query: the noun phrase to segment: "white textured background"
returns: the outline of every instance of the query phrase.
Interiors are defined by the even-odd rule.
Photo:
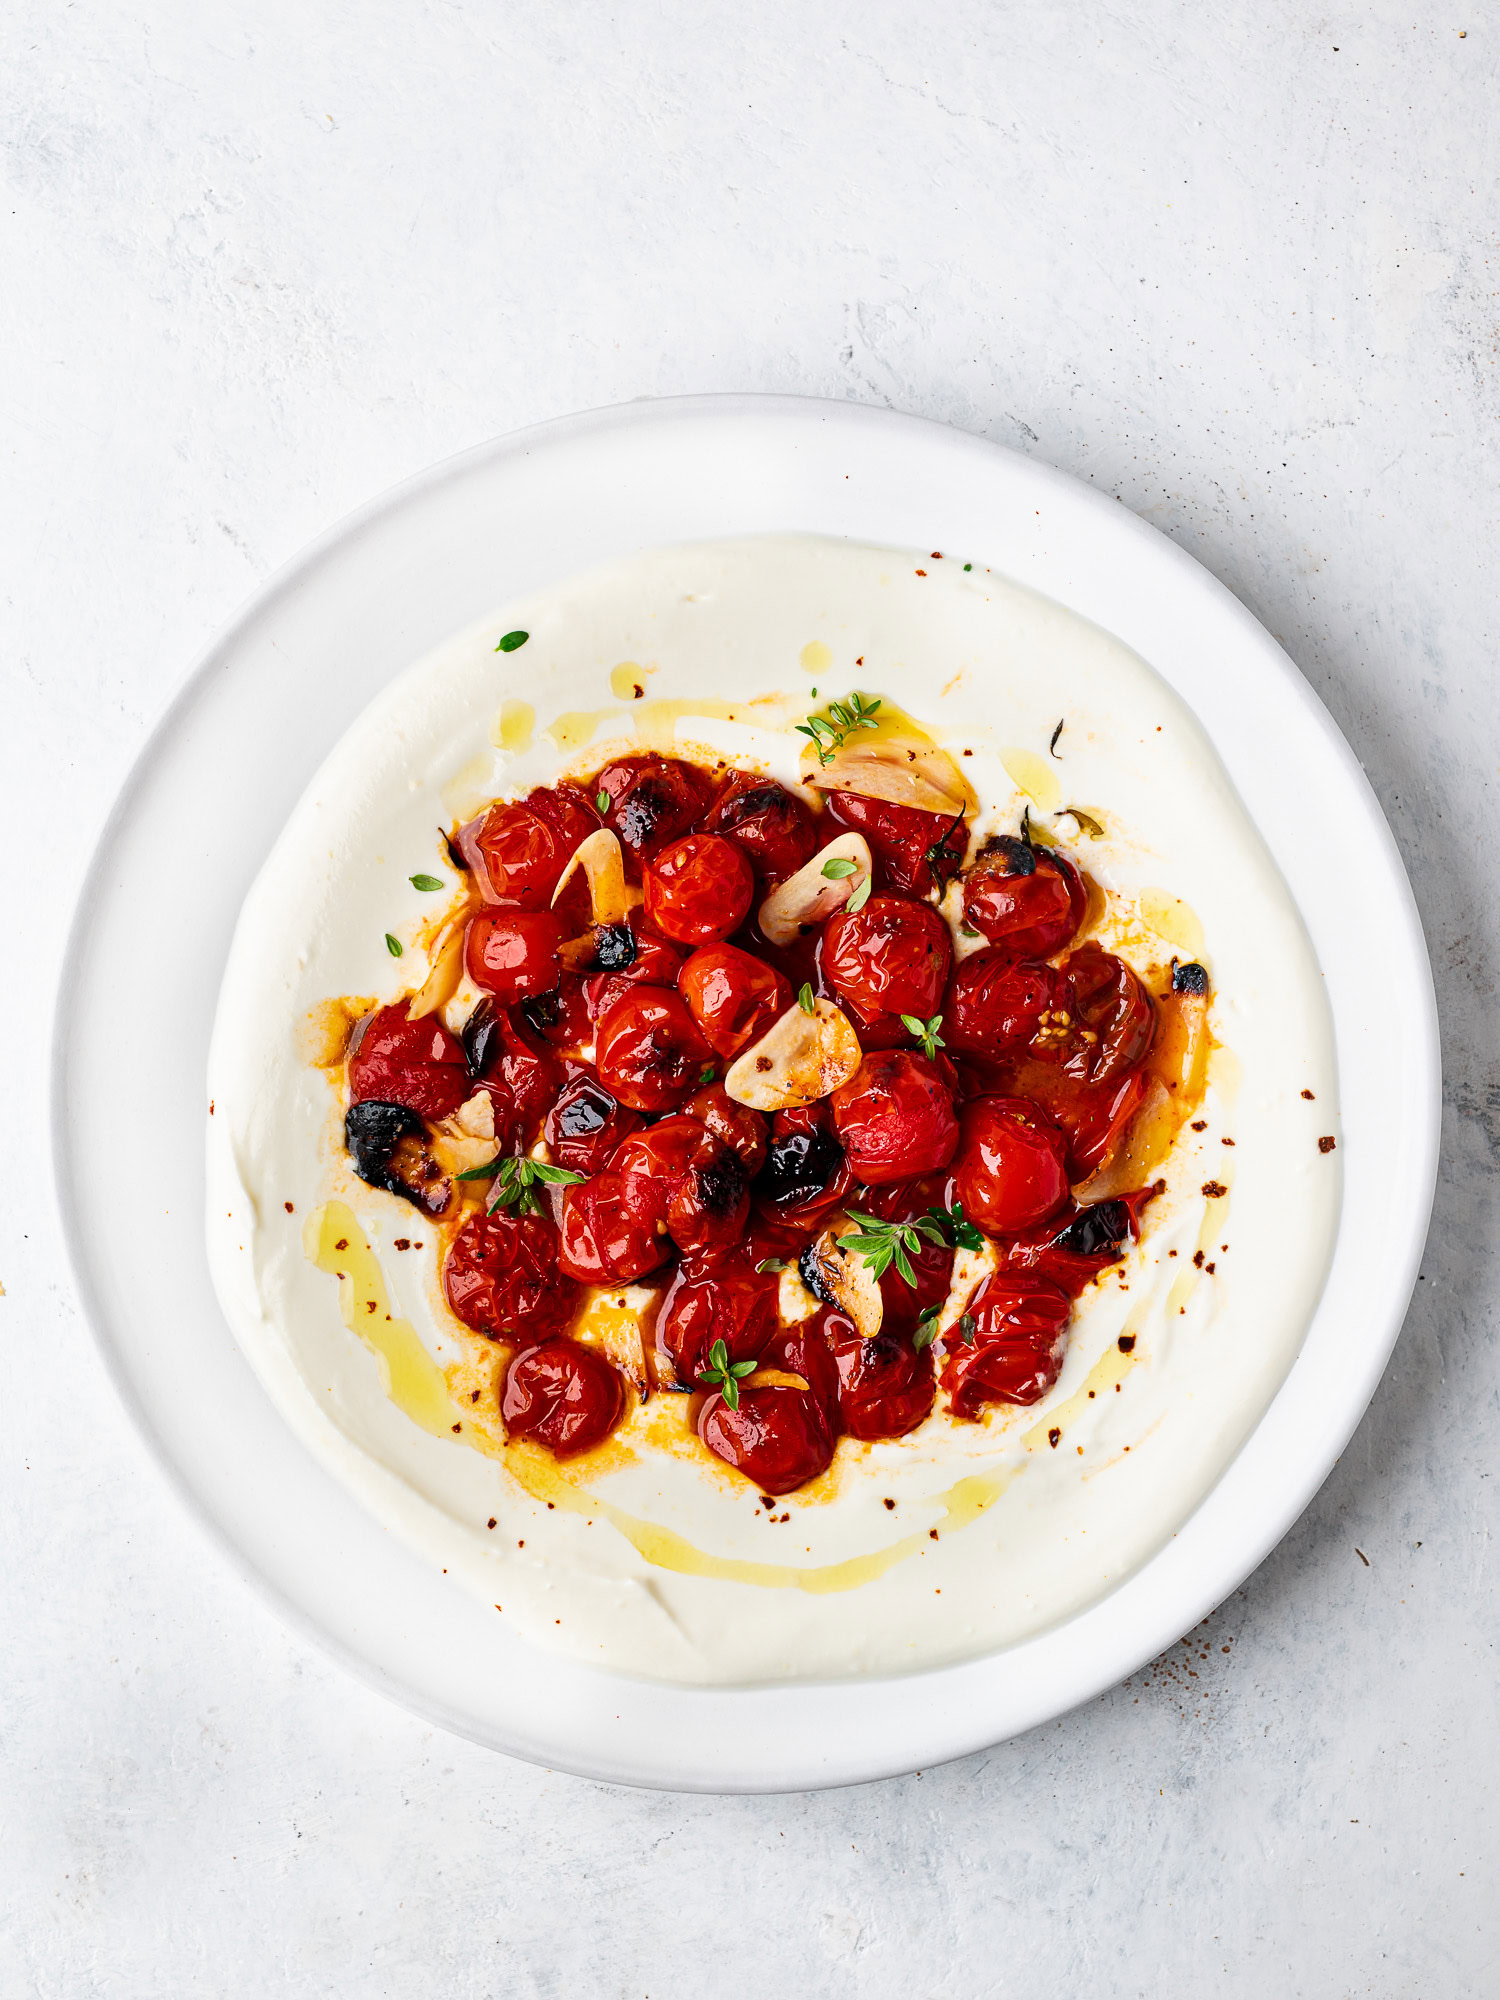
[[[0,22],[0,303],[3,925],[0,1374],[0,1994],[75,2000],[104,1996],[748,1996],[1223,1995],[1238,2000],[1484,1996],[1500,1991],[1496,1511],[1500,1426],[1495,821],[1500,25],[1493,7],[1218,0],[839,0],[160,0],[149,8],[12,0]],[[1352,1448],[1305,1519],[1243,1591],[1152,1669],[1065,1721],[959,1765],[855,1792],[738,1802],[629,1794],[516,1767],[413,1722],[288,1638],[186,1520],[116,1407],[63,1274],[41,1139],[45,993],[92,836],[153,715],[212,633],[270,570],[347,509],[441,455],[531,419],[648,393],[759,388],[853,397],[952,420],[1090,479],[1175,537],[1236,590],[1295,656],[1363,757],[1411,866],[1437,969],[1449,1082],[1446,1157],[1424,1277],[1391,1372]],[[128,1135],[101,1131],[99,1172],[129,1171]]]

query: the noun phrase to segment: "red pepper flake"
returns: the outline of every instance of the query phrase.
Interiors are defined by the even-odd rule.
[[[1236,1142],[1233,1138],[1227,1137],[1221,1137],[1221,1144],[1227,1147],[1234,1147]]]
[[[1365,1555],[1363,1551],[1356,1546],[1355,1552],[1366,1567],[1370,1567],[1369,1559]]]
[[[480,1391],[476,1389],[470,1392],[470,1396],[471,1404],[476,1404],[479,1399]]]
[[[455,1433],[461,1433],[461,1424],[456,1422],[451,1426],[451,1430]]]
[[[1205,1257],[1205,1252],[1201,1249],[1195,1252],[1193,1260],[1195,1268],[1201,1269],[1203,1265]]]
[[[939,1537],[936,1527],[928,1530],[930,1540],[938,1541]]]
[[[1049,1446],[1054,1449],[1058,1447],[1061,1436],[1061,1432],[1060,1428],[1056,1427],[1049,1429],[1048,1436]]]
[[[1309,1089],[1303,1089],[1301,1095],[1304,1100],[1311,1101],[1315,1101],[1313,1092]]]
[[[367,1313],[372,1314],[377,1310],[377,1301],[373,1300],[366,1301],[366,1309]]]
[[[931,553],[931,559],[936,560],[942,559],[942,552],[934,549]]]
[[[489,1517],[487,1524],[488,1530],[492,1530],[497,1526],[497,1521],[495,1517]]]
[[[1196,1132],[1201,1132],[1206,1129],[1206,1120],[1200,1120],[1192,1122],[1191,1129]]]
[[[293,1203],[289,1200],[284,1202],[284,1208],[286,1213],[291,1214],[295,1212]]]
[[[1216,1180],[1209,1180],[1202,1184],[1201,1192],[1207,1199],[1223,1199],[1227,1194],[1228,1190],[1226,1185]]]
[[[1119,1351],[1127,1354],[1133,1351],[1136,1344],[1137,1335],[1125,1334],[1119,1337],[1117,1344]]]
[[[773,1496],[763,1494],[759,1496],[762,1506],[769,1511],[774,1511],[777,1502]]]
[[[410,1248],[410,1239],[403,1237],[394,1239],[393,1246],[396,1251],[404,1252]]]
[[[345,1251],[348,1247],[348,1238],[341,1238],[336,1242],[335,1247],[336,1251]]]
[[[1329,1154],[1335,1149],[1336,1143],[1334,1136],[1329,1135],[1318,1138],[1318,1147],[1321,1154]]]
[[[864,662],[864,656],[858,656],[855,664],[858,666],[863,666]]]
[[[889,1511],[894,1511],[897,1502],[892,1498],[886,1497],[883,1502],[885,1508]]]
[[[926,577],[928,572],[924,569],[919,568],[914,571],[914,574],[920,577]]]
[[[215,1115],[215,1102],[211,1099],[209,1107],[209,1115]]]

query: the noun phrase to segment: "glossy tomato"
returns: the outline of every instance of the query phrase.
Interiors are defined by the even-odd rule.
[[[1042,963],[1016,962],[990,946],[964,957],[953,973],[943,1006],[943,1035],[953,1050],[999,1062],[1027,1047],[1058,998],[1058,978],[1052,968]]]
[[[767,1157],[768,1121],[764,1115],[729,1098],[722,1084],[715,1082],[694,1093],[682,1107],[685,1112],[703,1124],[737,1153],[750,1177],[758,1174]]]
[[[986,842],[964,882],[964,919],[1010,958],[1044,960],[1063,948],[1076,932],[1086,912],[1087,890],[1076,868],[1065,857],[1049,849],[1004,835]]]
[[[836,1130],[855,1178],[872,1186],[900,1181],[947,1166],[958,1144],[959,1128],[951,1090],[932,1059],[908,1050],[888,1050],[866,1055],[854,1077],[833,1092],[830,1101]]]
[[[822,1406],[813,1392],[788,1385],[757,1385],[752,1377],[739,1388],[739,1408],[731,1409],[720,1394],[712,1395],[704,1405],[697,1428],[707,1449],[767,1495],[782,1495],[805,1484],[827,1468],[833,1454],[835,1433]]]
[[[676,988],[686,960],[683,951],[645,928],[642,913],[633,910],[630,923],[606,927],[595,933],[595,958],[585,975],[585,997],[596,1024],[616,1001],[631,986],[643,985]]]
[[[863,1014],[909,1014],[925,1020],[938,1010],[952,963],[952,943],[946,923],[933,906],[893,894],[876,894],[856,912],[840,911],[824,925],[821,958],[823,973],[832,988]]]
[[[1122,1197],[1080,1207],[1053,1218],[1046,1225],[1008,1242],[1003,1253],[1006,1270],[1027,1270],[1047,1279],[1073,1298],[1106,1269],[1120,1260],[1139,1233],[1141,1211],[1158,1190],[1153,1186]]]
[[[347,1071],[352,1102],[373,1100],[402,1106],[424,1118],[440,1119],[453,1114],[472,1092],[462,1046],[434,1015],[408,1022],[406,1001],[369,1014],[358,1024],[351,1039]]]
[[[1097,1084],[1112,1081],[1139,1067],[1149,1051],[1155,1024],[1154,1002],[1138,978],[1125,961],[1089,942],[1068,956],[1058,971],[1062,1013],[1043,1026],[1033,1040],[1034,1051],[1046,1060],[1058,1062],[1064,1073],[1076,1081]]]
[[[728,1263],[695,1275],[689,1265],[678,1270],[657,1314],[656,1346],[669,1358],[677,1380],[685,1386],[696,1387],[714,1341],[723,1339],[731,1362],[758,1359],[776,1328],[777,1278]]]
[[[492,1215],[473,1215],[461,1228],[448,1251],[443,1268],[444,1291],[450,1308],[462,1322],[490,1336],[531,1341],[561,1331],[571,1317],[578,1299],[578,1287],[558,1271],[559,1238],[549,1216],[498,1211]]]
[[[625,1409],[624,1379],[602,1354],[571,1339],[551,1338],[516,1355],[506,1373],[500,1409],[509,1434],[533,1439],[559,1458],[567,1458],[597,1446],[616,1427]]]
[[[678,990],[710,1047],[719,1056],[729,1061],[760,1037],[794,1002],[790,984],[781,973],[743,949],[723,942],[695,951],[683,966]]]
[[[930,1345],[918,1350],[905,1334],[885,1327],[872,1338],[862,1338],[844,1316],[830,1313],[826,1323],[839,1378],[839,1408],[843,1428],[853,1437],[870,1440],[903,1436],[921,1424],[931,1411],[936,1395],[936,1377]]]
[[[518,1009],[499,1009],[487,998],[475,1008],[463,1030],[463,1046],[475,1085],[491,1094],[497,1136],[508,1133],[521,1150],[533,1143],[540,1122],[564,1085],[563,1062],[533,1032]]]
[[[811,858],[818,840],[813,816],[803,801],[773,780],[744,772],[734,774],[700,823],[701,830],[727,836],[747,853],[757,873],[768,883],[776,883],[792,875]]]
[[[629,1197],[640,1214],[663,1226],[682,1249],[706,1248],[735,1242],[742,1234],[749,1214],[749,1178],[739,1154],[695,1118],[676,1114],[627,1139],[613,1160],[613,1173],[629,1184]]]
[[[733,841],[712,833],[691,833],[659,851],[644,864],[645,913],[649,924],[674,942],[697,947],[722,941],[738,929],[748,914],[754,894],[754,874],[746,854]]]
[[[1146,1077],[1139,1069],[1118,1080],[1080,1084],[1055,1065],[1032,1057],[1008,1068],[1006,1074],[1009,1089],[1040,1104],[1066,1134],[1068,1141],[1068,1172],[1070,1181],[1080,1183],[1108,1163],[1121,1147],[1146,1094]]]
[[[566,786],[535,789],[524,801],[496,803],[481,819],[460,830],[459,844],[485,900],[532,910],[548,909],[560,877],[578,845],[600,822],[581,794]]]
[[[962,1117],[962,1141],[954,1169],[955,1190],[967,1217],[990,1235],[1007,1235],[1032,1228],[1058,1212],[1068,1199],[1067,1142],[1064,1133],[1029,1099],[985,1095],[966,1104]]]
[[[957,1329],[946,1336],[947,1356],[940,1379],[955,1417],[976,1419],[987,1402],[1028,1405],[1039,1400],[1053,1385],[1061,1369],[1062,1335],[1071,1313],[1070,1299],[1059,1287],[1031,1275],[1001,1273],[984,1279],[966,1314],[971,1330],[968,1340]]]
[[[595,1063],[600,1079],[620,1101],[642,1111],[657,1112],[676,1107],[713,1077],[709,1048],[679,995],[658,986],[634,986],[621,993],[598,1022]]]
[[[773,1116],[766,1163],[756,1182],[755,1193],[760,1211],[769,1221],[808,1230],[847,1194],[855,1180],[835,1128],[831,1106],[826,1098],[809,1106],[780,1111]]]
[[[541,995],[558,986],[562,970],[557,950],[564,937],[564,927],[554,912],[501,908],[471,919],[465,940],[465,967],[474,985],[492,993],[503,1005]]]
[[[608,1171],[585,1182],[567,1186],[563,1191],[560,1224],[559,1269],[579,1282],[606,1286],[629,1283],[658,1267],[670,1253],[670,1243],[635,1206],[624,1181]]]
[[[557,988],[520,1003],[520,1012],[532,1031],[555,1050],[577,1056],[593,1039],[593,1026],[582,979],[566,972]]]
[[[764,1371],[776,1370],[800,1378],[817,1401],[831,1430],[836,1436],[840,1427],[839,1406],[839,1376],[827,1330],[828,1312],[820,1312],[789,1327],[777,1327],[759,1357]]]
[[[831,792],[828,796],[829,816],[837,826],[862,833],[885,879],[893,889],[922,896],[942,886],[961,868],[969,837],[963,814],[942,815],[846,792]]]
[[[547,1114],[544,1130],[548,1149],[554,1162],[565,1169],[590,1176],[606,1169],[617,1148],[642,1125],[641,1114],[620,1103],[592,1074],[582,1070],[566,1083]]]
[[[609,797],[609,804],[603,819],[619,838],[630,878],[640,880],[641,863],[687,832],[708,807],[714,781],[698,767],[680,760],[644,754],[623,758],[605,767],[592,785],[595,793]]]

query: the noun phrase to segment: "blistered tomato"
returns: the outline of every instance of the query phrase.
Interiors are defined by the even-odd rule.
[[[847,1194],[855,1180],[837,1133],[829,1100],[774,1113],[765,1165],[757,1179],[755,1191],[760,1211],[772,1222],[812,1229],[812,1225]]]
[[[612,1173],[632,1185],[631,1198],[638,1212],[663,1226],[678,1245],[686,1250],[733,1243],[743,1232],[749,1213],[749,1176],[738,1154],[693,1117],[678,1115],[664,1119],[623,1143],[613,1162]]]
[[[655,1113],[675,1107],[713,1077],[709,1048],[678,994],[662,988],[638,985],[624,991],[598,1023],[596,1066],[600,1079],[618,1099],[638,1110]]]
[[[1070,1300],[1060,1288],[1039,1278],[1003,1273],[985,1278],[970,1304],[968,1338],[957,1332],[947,1335],[948,1353],[940,1380],[955,1416],[974,1419],[988,1402],[1028,1405],[1039,1400],[1053,1385],[1061,1369],[1063,1331],[1070,1315]]]
[[[1068,1198],[1065,1134],[1034,1104],[1026,1099],[986,1096],[966,1104],[962,1119],[962,1141],[954,1169],[955,1188],[967,1217],[990,1235],[1007,1235],[1032,1228],[1058,1212]]]
[[[1045,1225],[1006,1244],[1003,1259],[1007,1270],[1026,1270],[1051,1281],[1073,1299],[1104,1270],[1121,1259],[1139,1231],[1140,1212],[1158,1190],[1147,1187],[1132,1194],[1078,1208],[1054,1217]]]
[[[811,858],[818,840],[812,815],[803,801],[773,780],[742,772],[733,776],[701,822],[701,830],[727,836],[746,852],[758,874],[771,884],[788,878]]]
[[[605,927],[594,933],[594,949],[585,967],[584,992],[592,1018],[597,1023],[626,989],[635,984],[676,988],[686,959],[684,953],[664,939],[642,928],[641,912],[636,911],[630,923]]]
[[[464,1224],[450,1247],[443,1268],[444,1291],[451,1309],[462,1322],[492,1337],[535,1339],[562,1330],[576,1306],[578,1288],[558,1271],[558,1234],[548,1216],[499,1211],[492,1215],[474,1215]]]
[[[756,1385],[752,1379],[739,1388],[739,1408],[731,1409],[721,1395],[711,1395],[700,1416],[698,1428],[701,1441],[717,1457],[748,1479],[760,1491],[774,1496],[794,1491],[825,1469],[833,1456],[834,1434],[825,1411],[812,1392],[787,1385]]]
[[[895,895],[877,894],[853,914],[843,910],[828,919],[823,931],[822,964],[824,975],[836,992],[868,1014],[909,1014],[925,1020],[938,1011],[952,962],[952,947],[947,925],[934,907]]]
[[[712,781],[697,767],[683,761],[646,754],[619,759],[600,772],[594,783],[595,792],[609,799],[604,819],[620,840],[629,876],[639,880],[641,863],[688,831],[704,811],[712,793]]]
[[[839,1377],[839,1408],[843,1428],[853,1437],[870,1440],[903,1436],[921,1424],[930,1412],[936,1396],[936,1378],[930,1346],[917,1349],[907,1334],[884,1327],[874,1338],[862,1338],[842,1315],[830,1314],[826,1324]]]
[[[715,1082],[694,1093],[683,1106],[684,1112],[699,1121],[737,1153],[750,1177],[758,1174],[766,1159],[769,1126],[764,1115],[729,1098],[722,1084]]]
[[[1149,1050],[1155,1023],[1154,1003],[1136,975],[1124,961],[1089,942],[1068,956],[1058,973],[1063,1016],[1045,1025],[1032,1042],[1036,1054],[1059,1063],[1066,1075],[1080,1082],[1106,1083],[1140,1066]]]
[[[712,833],[691,833],[648,859],[644,869],[645,912],[648,922],[671,941],[698,947],[723,940],[739,928],[749,911],[754,893],[754,874],[747,856],[734,842]]]
[[[952,1049],[999,1062],[1030,1044],[1043,1019],[1057,1003],[1058,981],[1053,969],[1042,963],[1015,962],[991,946],[964,957],[954,972],[943,1006],[943,1036]]]
[[[619,1423],[625,1407],[624,1382],[616,1369],[598,1352],[566,1338],[552,1338],[515,1356],[506,1373],[500,1409],[509,1434],[533,1439],[559,1458],[570,1457],[600,1444]]]
[[[593,1039],[593,1026],[582,979],[572,974],[564,974],[557,988],[520,1003],[520,1012],[532,1030],[551,1047],[568,1054],[577,1055]]]
[[[347,1063],[352,1102],[376,1101],[400,1105],[426,1118],[441,1119],[455,1112],[471,1091],[462,1046],[434,1015],[408,1022],[406,1001],[368,1015],[356,1030]]]
[[[728,944],[718,944],[693,952],[682,969],[678,990],[712,1050],[724,1059],[732,1059],[762,1035],[793,1003],[792,987],[782,974],[747,951]]]
[[[583,1072],[572,1077],[557,1097],[547,1115],[544,1131],[552,1161],[570,1171],[591,1175],[604,1171],[619,1146],[637,1130],[642,1122],[640,1114],[619,1102],[593,1075]]]
[[[560,1224],[559,1268],[568,1276],[587,1284],[608,1285],[628,1283],[661,1265],[670,1252],[671,1244],[635,1207],[625,1184],[615,1174],[603,1173],[586,1182],[564,1188]]]
[[[830,1102],[838,1135],[855,1178],[873,1186],[898,1181],[945,1167],[952,1158],[960,1135],[952,1094],[932,1059],[904,1049],[866,1054],[853,1078],[833,1092]]]
[[[531,1145],[542,1118],[564,1085],[563,1063],[533,1032],[518,1009],[497,1009],[489,999],[478,1004],[463,1030],[463,1046],[476,1087],[486,1090],[493,1100],[496,1133],[508,1132],[522,1148]]]
[[[468,926],[465,945],[465,968],[475,985],[494,994],[503,1005],[544,994],[558,985],[562,970],[557,950],[565,934],[559,918],[550,910],[530,911],[506,908],[479,915]]]
[[[1062,855],[1015,838],[1000,836],[986,842],[964,882],[964,920],[1012,958],[1046,959],[1062,949],[1075,934],[1085,914],[1088,893],[1076,868]]]
[[[946,816],[846,792],[831,792],[828,796],[829,816],[838,826],[863,833],[888,884],[895,889],[922,896],[946,883],[960,869],[967,849],[968,833],[962,813]]]
[[[696,1276],[688,1266],[679,1270],[659,1309],[655,1329],[658,1348],[669,1357],[677,1380],[687,1386],[697,1386],[699,1375],[707,1368],[709,1352],[715,1340],[723,1339],[731,1362],[758,1359],[776,1328],[777,1278],[728,1264]]]

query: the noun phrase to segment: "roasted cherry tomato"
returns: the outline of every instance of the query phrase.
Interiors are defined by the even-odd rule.
[[[1068,1198],[1067,1143],[1064,1133],[1030,1099],[986,1096],[967,1103],[962,1115],[962,1141],[954,1169],[954,1186],[967,1217],[990,1235],[1008,1235],[1035,1227],[1060,1210]]]
[[[776,1112],[773,1116],[766,1163],[756,1182],[755,1192],[761,1213],[770,1221],[808,1229],[849,1193],[854,1177],[837,1134],[828,1099],[810,1105]]]
[[[540,995],[558,986],[562,970],[557,950],[565,935],[562,923],[552,910],[529,911],[505,908],[477,916],[469,923],[465,944],[465,968],[475,985],[494,994],[503,1005]]]
[[[620,1101],[644,1112],[658,1112],[676,1107],[713,1076],[709,1049],[678,993],[657,987],[635,986],[624,991],[598,1023],[596,1065],[600,1079]]]
[[[602,770],[593,784],[594,793],[607,795],[610,802],[603,818],[621,842],[629,877],[639,880],[642,863],[688,831],[707,807],[714,783],[703,770],[683,761],[645,754],[621,759]]]
[[[820,1312],[807,1319],[775,1331],[760,1356],[762,1367],[799,1377],[807,1386],[822,1410],[829,1426],[836,1435],[840,1427],[839,1408],[839,1376],[826,1326],[829,1314]]]
[[[985,843],[964,881],[964,920],[1012,959],[1045,959],[1064,948],[1082,922],[1087,902],[1087,890],[1076,868],[1063,855],[1012,837],[999,836]]]
[[[840,911],[824,925],[821,959],[823,972],[831,987],[863,1014],[910,1014],[925,1020],[938,1011],[953,959],[948,926],[933,906],[891,894],[876,894],[856,912]]]
[[[748,913],[754,896],[754,874],[746,854],[733,842],[714,833],[689,834],[654,855],[644,867],[645,914],[650,925],[674,942],[697,947],[723,941],[739,928]]]
[[[518,1009],[497,1009],[489,999],[477,1006],[463,1029],[463,1047],[476,1087],[486,1090],[492,1097],[496,1135],[508,1134],[521,1150],[533,1143],[540,1122],[563,1086],[563,1063],[533,1032]]]
[[[571,1055],[578,1055],[593,1040],[593,1026],[582,979],[572,974],[564,974],[557,988],[520,1003],[520,1012],[532,1030],[552,1048]]]
[[[1072,1209],[1005,1245],[1004,1258],[1006,1270],[1025,1270],[1050,1281],[1073,1298],[1106,1269],[1120,1260],[1139,1233],[1141,1211],[1159,1189],[1151,1187],[1124,1196]]]
[[[833,1092],[830,1102],[838,1135],[855,1178],[873,1186],[903,1180],[947,1166],[958,1144],[959,1128],[951,1091],[934,1062],[926,1056],[906,1050],[889,1050],[866,1055],[854,1077]]]
[[[443,1285],[450,1308],[462,1322],[492,1337],[531,1341],[561,1331],[573,1314],[578,1288],[558,1270],[559,1238],[549,1216],[498,1211],[491,1215],[473,1215],[461,1228],[448,1251],[443,1270]]]
[[[560,877],[577,846],[600,822],[581,796],[567,787],[535,789],[524,801],[498,803],[459,832],[458,844],[486,901],[535,911],[548,909]]]
[[[585,1182],[564,1188],[560,1222],[559,1269],[584,1284],[611,1285],[629,1283],[657,1267],[669,1255],[671,1244],[635,1206],[625,1182],[608,1171]]]
[[[952,975],[943,1006],[943,1035],[954,1050],[999,1062],[1029,1045],[1042,1022],[1058,1002],[1058,977],[1046,963],[1016,962],[991,946],[963,958]]]
[[[678,1270],[657,1314],[655,1343],[670,1359],[677,1380],[685,1386],[696,1387],[714,1341],[723,1338],[731,1362],[758,1359],[776,1329],[777,1276],[758,1273],[737,1263],[716,1264],[699,1274],[693,1264],[686,1263]]]
[[[684,1112],[699,1121],[737,1153],[750,1177],[758,1174],[765,1162],[767,1154],[768,1122],[764,1115],[729,1098],[722,1083],[713,1083],[694,1093],[683,1106]]]
[[[374,1100],[403,1106],[422,1117],[437,1120],[453,1114],[472,1092],[462,1046],[434,1015],[412,1022],[407,1020],[407,1002],[402,1002],[366,1016],[353,1035],[347,1064],[351,1101]]]
[[[570,1171],[592,1176],[604,1170],[621,1144],[640,1128],[642,1115],[621,1103],[594,1076],[582,1070],[568,1081],[548,1112],[544,1129],[547,1145],[554,1163]]]
[[[625,1408],[624,1381],[616,1369],[598,1351],[566,1338],[551,1338],[516,1355],[506,1373],[500,1409],[509,1434],[533,1439],[559,1458],[568,1458],[598,1445],[618,1424]]]
[[[685,962],[685,953],[662,938],[644,929],[641,912],[635,911],[631,923],[606,927],[595,933],[595,948],[591,965],[585,969],[585,997],[595,1023],[632,984],[676,988]]]
[[[962,867],[969,835],[962,813],[946,816],[846,792],[831,792],[828,796],[829,816],[838,826],[863,833],[886,880],[894,889],[923,896],[946,883]]]
[[[946,1337],[948,1353],[940,1379],[955,1417],[976,1419],[987,1402],[1028,1405],[1037,1401],[1051,1388],[1061,1370],[1062,1335],[1072,1309],[1067,1295],[1055,1285],[1028,1275],[1001,1273],[985,1278],[967,1310],[973,1333],[967,1341],[957,1330]]]
[[[834,1451],[834,1434],[824,1409],[813,1392],[786,1385],[756,1385],[752,1377],[739,1387],[738,1409],[731,1409],[719,1393],[708,1398],[698,1421],[699,1436],[709,1451],[749,1480],[761,1492],[772,1495],[788,1493],[812,1480],[828,1466]]]
[[[1124,961],[1089,942],[1068,956],[1058,971],[1063,1019],[1055,1013],[1033,1038],[1033,1051],[1044,1059],[1058,1062],[1066,1075],[1081,1083],[1106,1083],[1139,1068],[1149,1050],[1155,1023],[1154,1003],[1136,975]]]
[[[735,773],[700,823],[700,830],[727,836],[745,851],[758,874],[770,884],[786,879],[810,859],[817,844],[816,823],[804,802],[771,779],[748,773]]]
[[[738,1153],[691,1116],[679,1115],[664,1119],[626,1140],[613,1160],[612,1172],[631,1186],[629,1195],[638,1212],[663,1226],[683,1250],[734,1243],[742,1234],[749,1214],[749,1177]]]
[[[732,1059],[763,1034],[793,1003],[791,984],[777,971],[745,950],[729,944],[716,944],[693,952],[682,969],[678,989],[711,1049],[724,1059]]]
[[[853,1437],[869,1440],[899,1437],[918,1427],[930,1413],[936,1395],[936,1379],[930,1345],[918,1350],[906,1334],[884,1327],[872,1338],[863,1338],[841,1314],[829,1313],[826,1324],[839,1377],[839,1408],[843,1428]]]

